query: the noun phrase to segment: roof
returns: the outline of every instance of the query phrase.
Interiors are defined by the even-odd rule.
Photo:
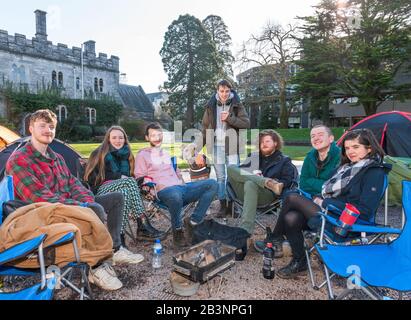
[[[120,84],[118,92],[123,103],[124,107],[135,109],[140,112],[154,113],[154,107],[141,86],[135,86]]]

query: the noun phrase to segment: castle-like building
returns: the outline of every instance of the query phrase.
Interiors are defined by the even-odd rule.
[[[35,10],[36,30],[35,37],[28,39],[25,35],[19,34],[9,35],[7,31],[0,29],[0,85],[10,83],[21,87],[25,87],[31,92],[35,93],[44,88],[59,88],[63,96],[73,99],[80,99],[85,97],[98,99],[102,94],[111,96],[128,110],[131,118],[146,118],[150,120],[154,114],[154,109],[152,105],[140,106],[141,102],[137,101],[130,101],[130,96],[123,97],[120,82],[119,57],[111,55],[109,59],[107,53],[96,53],[94,40],[85,41],[80,47],[69,48],[66,44],[57,43],[57,45],[48,40],[47,29],[46,12],[39,10]],[[4,98],[0,97],[0,117],[7,118],[7,106]],[[141,87],[137,85],[136,90],[141,91],[140,95],[146,95]]]

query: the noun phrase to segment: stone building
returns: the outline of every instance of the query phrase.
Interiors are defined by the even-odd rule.
[[[84,42],[81,46],[69,48],[66,44],[59,43],[55,44],[48,40],[47,29],[46,12],[39,10],[35,10],[36,30],[35,36],[30,39],[21,34],[9,35],[7,31],[0,29],[0,86],[12,83],[14,87],[26,87],[30,92],[35,93],[44,88],[58,88],[64,97],[75,99],[89,98],[98,99],[102,96],[111,96],[120,104],[124,105],[123,118],[138,117],[154,119],[154,109],[141,87],[137,87],[139,99],[132,106],[128,105],[130,101],[119,95],[127,90],[119,88],[120,69],[119,64],[120,58],[113,55],[109,56],[105,53],[96,53],[96,43],[92,40]],[[8,118],[8,107],[5,98],[0,95],[0,118]],[[65,115],[66,111],[56,107],[56,112]],[[21,133],[25,134],[24,117],[21,128]]]

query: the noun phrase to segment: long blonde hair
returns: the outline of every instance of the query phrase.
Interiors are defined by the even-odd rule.
[[[111,126],[108,130],[101,145],[90,155],[85,171],[84,178],[85,181],[88,181],[89,177],[96,167],[98,168],[98,174],[95,181],[96,185],[97,185],[105,181],[105,159],[106,155],[110,152],[110,133],[114,130],[118,130],[122,132],[124,136],[125,140],[124,145],[128,146],[130,150],[129,160],[130,170],[130,176],[134,178],[134,169],[135,161],[127,135],[124,129],[120,126]]]

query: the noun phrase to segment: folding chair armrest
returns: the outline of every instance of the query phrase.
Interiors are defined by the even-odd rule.
[[[37,237],[26,241],[12,247],[0,253],[0,265],[2,265],[11,261],[19,259],[24,257],[36,250],[38,249],[43,242],[47,235],[43,234]]]
[[[357,224],[354,224],[350,230],[352,232],[362,232],[369,233],[388,234],[398,234],[402,233],[400,229],[387,227],[373,226]]]
[[[66,234],[49,246],[58,246],[72,241],[75,237],[75,232],[70,232]]]

